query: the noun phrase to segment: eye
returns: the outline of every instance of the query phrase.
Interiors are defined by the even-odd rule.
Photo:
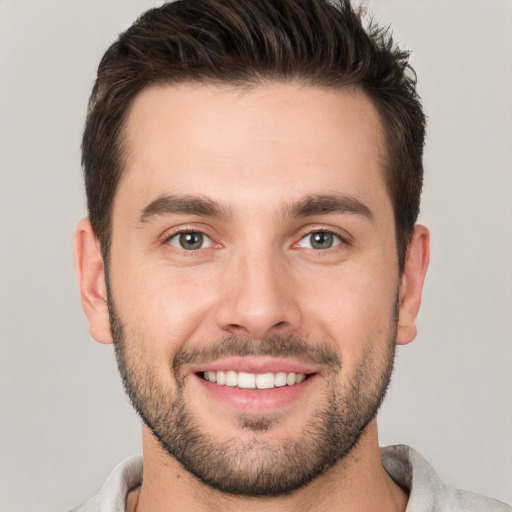
[[[304,248],[319,250],[326,250],[341,244],[342,240],[339,236],[331,232],[327,231],[317,231],[308,234],[299,241],[298,246]]]
[[[212,243],[211,239],[206,235],[200,232],[182,232],[174,235],[168,239],[168,243],[173,246],[187,251],[193,251],[206,248],[211,247]]]

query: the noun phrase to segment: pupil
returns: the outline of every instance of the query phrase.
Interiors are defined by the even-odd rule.
[[[333,236],[331,233],[323,232],[318,232],[313,235],[311,244],[313,248],[320,249],[326,249],[332,247],[333,241]]]
[[[184,233],[180,235],[180,244],[183,249],[188,250],[198,249],[201,248],[203,241],[203,235],[199,233]]]

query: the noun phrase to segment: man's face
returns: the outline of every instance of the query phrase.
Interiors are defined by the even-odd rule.
[[[132,401],[165,450],[205,483],[226,492],[249,495],[275,495],[289,492],[309,482],[349,452],[376,411],[388,384],[396,341],[398,276],[393,211],[383,176],[384,149],[381,125],[374,106],[360,91],[336,91],[290,84],[267,84],[243,91],[225,86],[188,85],[149,87],[136,98],[126,125],[127,163],[114,200],[110,279],[110,309],[113,333],[121,372]]]

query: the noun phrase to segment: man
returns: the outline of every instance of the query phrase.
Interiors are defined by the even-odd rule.
[[[75,251],[83,304],[94,339],[114,345],[126,392],[143,420],[143,458],[129,459],[116,468],[100,493],[78,511],[267,510],[377,510],[381,511],[510,510],[504,504],[444,486],[421,456],[405,445],[379,449],[375,416],[385,394],[392,371],[395,345],[412,342],[429,255],[428,229],[415,224],[419,209],[425,122],[406,53],[393,46],[383,30],[363,27],[360,15],[345,1],[333,4],[323,0],[181,0],[147,12],[111,46],[101,62],[91,100],[82,146],[89,216],[77,225]]]

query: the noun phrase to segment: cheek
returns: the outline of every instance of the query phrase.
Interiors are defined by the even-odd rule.
[[[177,348],[189,339],[207,322],[213,311],[212,296],[208,291],[213,285],[213,279],[203,272],[180,272],[162,265],[150,268],[132,263],[131,268],[140,268],[137,273],[133,272],[123,279],[120,272],[113,284],[113,294],[117,310],[125,322],[147,339],[168,349],[170,345]]]
[[[365,348],[372,345],[387,346],[388,338],[393,327],[395,302],[397,292],[398,278],[389,272],[389,266],[381,268],[376,264],[372,266],[346,265],[337,272],[314,281],[314,286],[310,285],[307,290],[307,298],[302,301],[305,319],[309,324],[307,329],[312,336],[334,344],[346,363],[361,359]]]

